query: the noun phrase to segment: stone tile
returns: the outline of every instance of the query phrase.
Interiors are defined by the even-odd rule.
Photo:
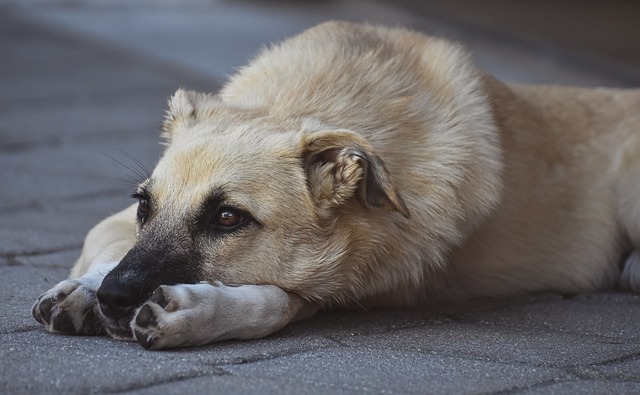
[[[262,360],[269,361],[282,355],[289,355],[323,347],[328,342],[315,336],[291,339],[269,339],[254,341],[222,343],[206,347],[160,352],[149,352],[133,342],[121,342],[103,337],[69,336],[51,334],[40,329],[27,332],[0,334],[0,342],[10,347],[0,348],[0,393],[72,393],[119,392],[157,386],[166,383],[179,382],[190,378],[206,376],[224,376],[229,374],[228,368],[236,363],[243,364],[247,361]]]
[[[180,395],[187,393],[211,393],[243,395],[270,394],[290,395],[309,394],[351,394],[363,392],[350,389],[331,388],[304,381],[293,382],[261,377],[229,375],[212,375],[151,386],[146,388],[138,388],[123,392],[123,394],[148,395],[164,394],[169,395],[173,394]]]
[[[276,359],[271,361],[225,367],[225,370],[236,376],[268,378],[281,381],[284,388],[295,388],[299,385],[313,393],[330,393],[334,391],[358,393],[419,393],[442,394],[488,393],[525,386],[555,378],[564,375],[561,371],[551,368],[545,368],[480,361],[457,357],[444,356],[436,353],[423,353],[412,350],[355,348],[349,347],[323,349]]]
[[[44,207],[43,209],[19,210],[15,213],[3,213],[0,217],[0,237],[3,241],[0,245],[0,255],[16,260],[13,264],[27,263],[30,259],[21,262],[21,256],[28,256],[43,255],[71,250],[79,250],[88,230],[100,220],[113,213],[125,208],[132,203],[124,191],[122,198],[94,196],[90,199],[75,199],[65,203],[61,203],[53,207]]]
[[[0,168],[4,169],[0,177],[0,182],[11,187],[0,190],[0,215],[14,213],[18,209],[36,209],[40,207],[50,207],[58,204],[91,197],[128,197],[133,189],[135,184],[146,177],[145,172],[128,155],[134,157],[146,167],[148,171],[152,171],[162,149],[155,135],[151,139],[143,134],[138,136],[128,136],[118,142],[118,135],[114,135],[107,141],[79,144],[70,143],[55,149],[40,148],[26,151],[0,154]]]
[[[31,308],[36,299],[43,293],[67,277],[69,272],[67,268],[39,268],[27,266],[0,266],[0,271],[2,275],[2,287],[0,287],[0,334],[37,329],[42,326],[31,316]]]
[[[168,98],[179,85],[169,87],[159,88],[149,92],[113,92],[114,97],[109,101],[98,101],[84,100],[72,101],[63,99],[57,102],[53,99],[46,102],[33,104],[27,103],[6,104],[0,110],[0,127],[5,137],[0,144],[0,152],[23,151],[39,144],[55,149],[68,143],[95,143],[110,138],[119,137],[120,139],[140,135],[147,136],[150,141],[158,141],[159,131]],[[131,86],[136,86],[135,82],[131,82]]]
[[[504,326],[564,332],[607,337],[613,341],[617,338],[638,339],[640,335],[638,332],[640,311],[640,295],[625,293],[600,293],[564,299],[549,300],[506,307],[488,311],[478,311],[474,309],[466,309],[462,306],[456,310],[450,312],[452,317],[459,320]]]
[[[627,380],[634,381],[640,384],[640,353],[629,358],[625,358],[620,360],[607,361],[605,363],[581,367],[575,370],[575,374],[576,374],[583,378],[595,380],[609,380],[613,381],[618,380],[622,381]]]
[[[516,393],[520,395],[547,394],[562,395],[606,394],[627,395],[637,395],[640,391],[640,382],[603,381],[583,380],[576,380],[557,383],[552,383],[548,385],[537,387]]]
[[[43,333],[36,331],[0,335],[0,341],[9,347],[0,348],[0,370],[4,373],[0,377],[0,393],[29,393],[33,394],[111,392],[138,386],[146,386],[168,381],[208,374],[218,374],[222,373],[219,369],[201,364],[197,360],[197,355],[180,353],[150,353],[134,343],[116,341],[99,337],[72,337]]]
[[[312,318],[295,323],[285,328],[285,332],[297,335],[303,334],[310,331],[332,339],[340,339],[355,336],[365,336],[377,334],[383,334],[407,328],[421,327],[451,322],[449,317],[431,309],[399,310],[348,311],[342,311],[321,313]]]
[[[509,325],[491,325],[472,323],[458,323],[454,322],[406,329],[387,333],[367,336],[354,336],[335,339],[343,344],[360,349],[378,350],[382,352],[386,350],[408,350],[429,353],[433,352],[485,361],[508,363],[522,363],[534,366],[554,366],[561,367],[578,366],[584,364],[593,364],[612,359],[624,357],[640,352],[639,342],[612,341],[598,336],[588,336],[544,330],[539,328],[515,328]]]

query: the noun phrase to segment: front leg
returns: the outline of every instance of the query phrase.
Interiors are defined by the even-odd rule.
[[[91,229],[85,240],[82,253],[71,272],[71,278],[61,282],[38,298],[32,309],[32,314],[37,321],[45,326],[48,331],[69,334],[105,334],[102,316],[97,303],[96,292],[105,276],[112,270],[133,245],[135,241],[135,215],[136,205],[132,206],[102,221]]]
[[[193,346],[231,339],[257,339],[276,332],[293,320],[310,316],[316,313],[319,308],[297,296],[272,285],[245,285],[233,287],[217,282],[213,284],[207,283],[193,284],[163,285],[156,289],[149,301],[139,308],[131,323],[136,338],[143,347],[154,350],[184,346]]]
[[[68,334],[95,335],[105,333],[102,323],[99,308],[96,297],[96,292],[107,273],[116,266],[117,262],[106,264],[94,265],[89,272],[78,278],[64,280],[39,297],[32,308],[32,314],[37,321],[45,326],[46,331]]]

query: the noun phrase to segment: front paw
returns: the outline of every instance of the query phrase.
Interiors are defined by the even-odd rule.
[[[179,308],[179,298],[172,296],[172,287],[168,286],[159,286],[153,293],[150,299],[144,304],[140,308],[130,324],[136,339],[144,348],[155,350],[166,348],[179,346],[181,342],[179,338],[181,334],[175,326],[180,323],[173,322]]]
[[[205,344],[211,341],[210,333],[208,329],[211,305],[214,301],[217,286],[206,283],[199,284],[180,284],[171,286],[163,285],[156,289],[149,300],[139,308],[131,323],[131,327],[136,339],[144,348],[153,350]]]
[[[95,291],[84,286],[77,280],[64,280],[38,298],[32,309],[32,314],[37,321],[45,326],[45,329],[51,332],[57,332],[68,334],[95,335],[104,333],[99,314]]]
[[[169,286],[163,285],[156,289],[150,299],[138,309],[131,323],[131,328],[138,342],[145,348],[156,350],[166,348],[201,345],[229,339],[257,339],[275,332],[291,321],[295,313],[301,307],[292,304],[297,300],[281,289],[272,285],[243,285],[232,287],[226,286],[219,282],[211,283],[204,282],[197,284],[180,284]]]

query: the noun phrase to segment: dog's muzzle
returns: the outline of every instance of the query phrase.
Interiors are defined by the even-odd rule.
[[[149,243],[140,243],[132,248],[115,268],[106,275],[96,294],[101,312],[105,317],[113,322],[121,323],[128,328],[129,321],[133,316],[135,310],[148,300],[156,288],[162,285],[171,285],[181,283],[195,283],[199,281],[200,273],[195,263],[196,259],[191,255],[175,252],[181,250],[168,243],[159,243],[160,247],[153,248],[148,246]]]
[[[145,301],[140,294],[140,290],[117,280],[112,278],[105,278],[96,294],[100,309],[103,315],[114,320],[119,320],[128,316],[132,316],[133,310]]]

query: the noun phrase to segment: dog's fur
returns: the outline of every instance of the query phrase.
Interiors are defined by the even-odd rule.
[[[330,307],[411,307],[427,301],[502,296],[528,292],[554,291],[571,294],[612,288],[618,282],[631,291],[640,290],[640,91],[506,85],[477,70],[464,50],[455,44],[405,30],[334,22],[323,24],[269,49],[244,68],[215,96],[180,90],[173,96],[163,130],[167,148],[150,178],[141,183],[136,195],[141,203],[107,219],[92,229],[70,277],[40,297],[32,313],[49,330],[70,333],[106,333],[118,338],[135,338],[145,347],[154,349],[208,343],[229,338],[250,339],[273,333],[291,321]]]

